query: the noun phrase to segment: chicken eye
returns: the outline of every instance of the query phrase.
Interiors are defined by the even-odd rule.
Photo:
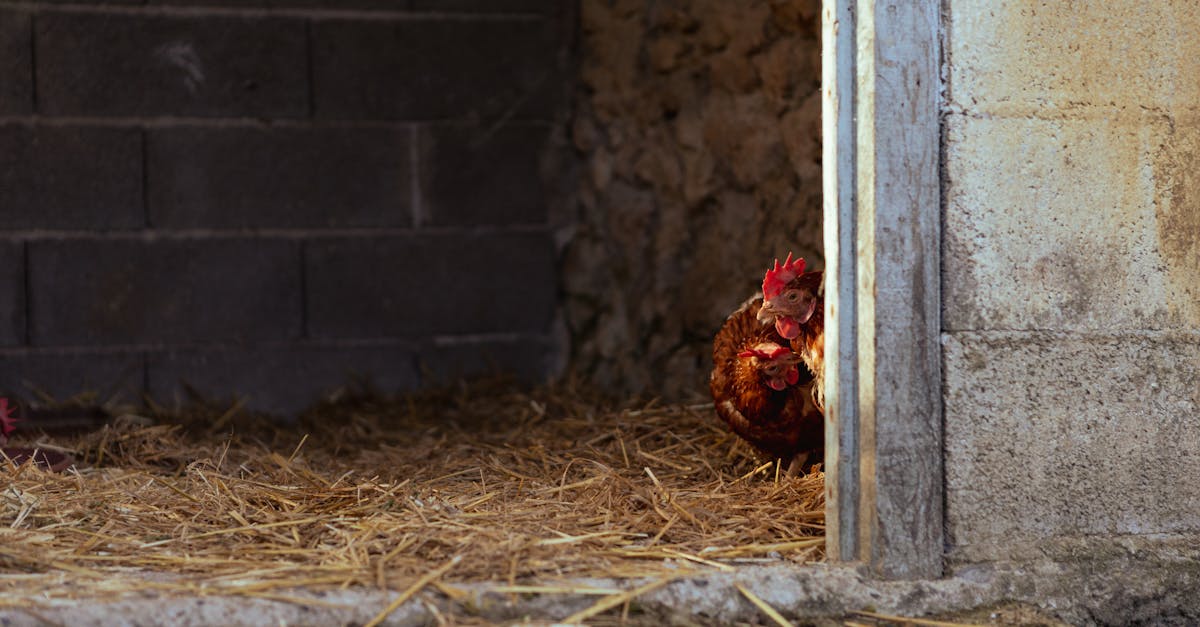
[[[787,299],[790,301],[794,301],[798,300],[800,296],[799,292],[795,291],[789,291],[787,294]]]

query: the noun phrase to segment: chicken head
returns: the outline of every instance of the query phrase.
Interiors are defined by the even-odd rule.
[[[739,358],[747,360],[749,364],[758,374],[761,381],[773,390],[781,391],[798,382],[800,375],[796,365],[801,361],[800,357],[787,348],[771,342],[764,342],[738,354]]]
[[[777,332],[786,339],[794,339],[800,332],[800,327],[812,317],[820,301],[820,273],[804,274],[805,262],[803,258],[791,259],[793,254],[789,253],[782,267],[776,258],[774,267],[766,272],[762,286],[764,300],[758,314],[758,320],[764,324],[774,324]]]

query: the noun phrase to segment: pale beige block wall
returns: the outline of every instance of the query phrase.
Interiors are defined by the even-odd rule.
[[[1191,1],[1052,2],[977,0],[946,0],[947,117],[945,121],[943,287],[947,533],[954,561],[1017,557],[1023,548],[1053,537],[1121,534],[1200,533],[1200,193],[1200,5]]]

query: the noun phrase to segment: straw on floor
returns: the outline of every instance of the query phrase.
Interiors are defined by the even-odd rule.
[[[481,382],[388,401],[371,395],[351,395],[314,407],[295,425],[284,426],[240,412],[240,405],[191,404],[183,409],[150,408],[118,419],[111,427],[64,442],[26,437],[23,443],[69,450],[79,462],[75,469],[60,474],[0,460],[0,605],[115,596],[148,590],[170,593],[243,595],[286,599],[287,588],[375,586],[403,590],[442,564],[455,564],[435,585],[453,595],[455,582],[495,581],[513,592],[579,586],[582,577],[655,578],[685,569],[728,569],[747,562],[821,560],[823,543],[823,477],[820,472],[797,478],[781,477],[726,431],[706,405],[613,409],[582,392],[563,386],[522,391],[509,386]]]

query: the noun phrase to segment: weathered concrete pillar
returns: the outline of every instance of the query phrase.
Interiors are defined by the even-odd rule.
[[[827,330],[827,373],[830,423],[827,439],[830,557],[839,560],[865,562],[874,573],[886,577],[937,577],[942,572],[942,432],[939,334],[940,330],[939,7],[937,2],[827,0],[824,13],[825,212],[827,268],[826,319],[838,321]]]

